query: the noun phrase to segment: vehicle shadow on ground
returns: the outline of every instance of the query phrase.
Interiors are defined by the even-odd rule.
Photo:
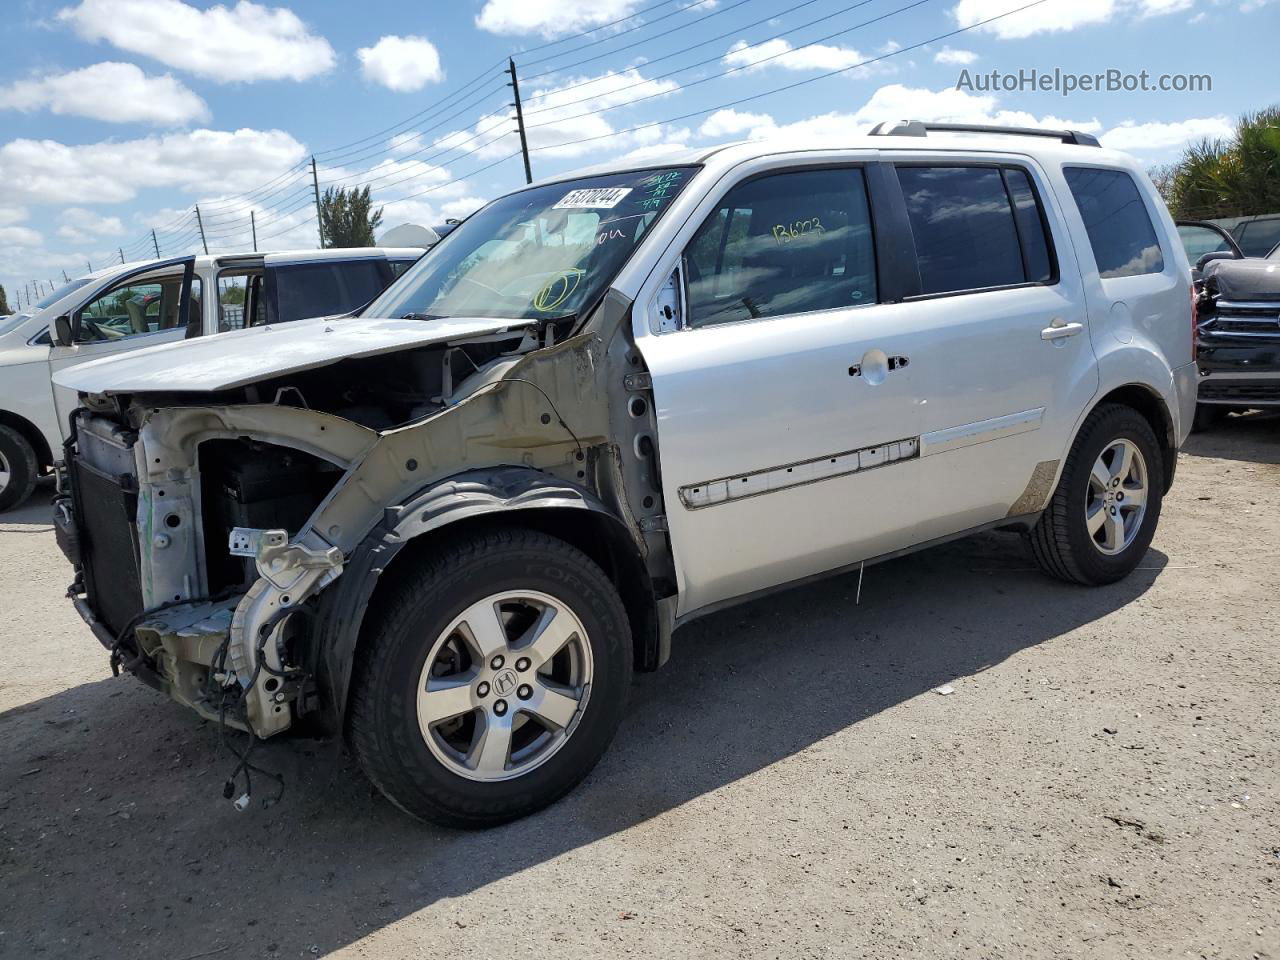
[[[18,532],[46,532],[52,529],[52,513],[51,504],[55,489],[52,478],[46,478],[39,481],[34,492],[25,502],[16,508],[0,513],[0,530],[7,533]]]
[[[251,812],[236,814],[220,793],[232,761],[215,747],[214,729],[131,679],[106,679],[0,714],[0,867],[9,907],[1,945],[21,954],[184,958],[226,948],[228,956],[322,954],[340,948],[444,898],[455,898],[669,811],[804,750],[822,739],[941,684],[971,675],[1110,613],[1149,590],[1168,558],[1154,550],[1126,582],[1095,590],[1067,586],[1039,576],[1015,536],[989,533],[867,569],[860,605],[855,605],[856,575],[816,583],[707,617],[677,632],[673,659],[663,672],[636,678],[626,719],[609,753],[585,783],[555,806],[522,821],[484,832],[458,832],[415,823],[378,796],[336,745],[297,740],[264,743],[254,760],[286,777],[288,788],[280,804],[263,811],[257,802],[272,791],[258,778]]]
[[[1239,460],[1258,463],[1280,464],[1280,413],[1253,411],[1248,413],[1229,415],[1209,429],[1191,434],[1181,452],[1191,456]]]

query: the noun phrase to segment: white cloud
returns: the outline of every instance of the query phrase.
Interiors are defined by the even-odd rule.
[[[822,44],[815,44],[797,49],[784,39],[776,38],[753,46],[741,41],[734,44],[725,55],[724,63],[736,67],[744,66],[750,69],[763,69],[767,67],[777,67],[793,71],[816,70],[828,71],[849,68],[870,58],[856,49]]]
[[[63,211],[60,218],[62,223],[57,232],[59,237],[72,242],[84,242],[94,237],[113,236],[123,236],[125,229],[119,217],[111,216],[103,216],[81,207],[69,207]]]
[[[399,155],[420,150],[425,144],[422,134],[417,132],[403,132],[395,135],[388,139],[386,143],[389,152]]]
[[[289,8],[271,8],[245,0],[240,0],[232,7],[219,4],[202,10],[178,0],[83,0],[76,6],[60,10],[56,18],[71,25],[82,38],[91,41],[105,41],[121,49],[156,59],[174,68],[222,82],[286,79],[303,80],[328,71],[337,60],[333,49],[325,38],[312,34],[304,22]]]
[[[976,62],[979,58],[977,54],[971,51],[944,46],[934,57],[934,63],[965,66]]]
[[[1081,26],[1108,21],[1115,11],[1115,0],[1048,0],[1039,5],[992,22],[981,28],[1005,39],[1023,38],[1041,32],[1069,31]],[[952,10],[952,15],[961,27],[968,27],[1018,7],[1007,0],[961,0]]]
[[[538,33],[548,37],[589,28],[629,16],[639,6],[640,0],[593,0],[587,3],[580,0],[488,0],[474,22],[479,28],[493,33],[506,35]]]
[[[0,183],[4,183],[7,197],[16,202],[59,204],[100,204],[128,201],[144,188],[177,187],[196,192],[241,191],[255,188],[298,162],[305,155],[305,147],[284,131],[243,129],[232,132],[201,129],[127,141],[109,141],[73,147],[53,140],[16,139],[0,146]]]
[[[26,248],[39,246],[43,239],[40,233],[29,228],[17,226],[0,227],[0,249],[13,247]]]
[[[432,43],[423,37],[386,35],[380,38],[376,45],[356,50],[364,78],[398,92],[410,92],[419,90],[431,83],[439,83],[444,77],[438,51]]]
[[[834,140],[864,134],[874,124],[887,119],[916,119],[929,121],[1079,129],[1088,132],[1097,131],[1102,127],[1096,120],[1072,121],[1050,116],[1039,117],[1026,112],[999,109],[994,96],[977,96],[950,87],[937,91],[892,84],[878,88],[868,101],[852,113],[831,112],[780,125],[769,114],[751,114],[725,110],[712,114],[698,132],[706,136],[721,136],[725,134],[745,134],[748,139],[775,138],[791,142]]]
[[[701,125],[698,132],[703,136],[716,138],[738,134],[754,129],[775,126],[772,117],[767,114],[758,114],[736,111],[732,109],[721,109],[710,115]]]
[[[1104,146],[1139,153],[1165,152],[1201,138],[1224,139],[1231,137],[1234,131],[1234,125],[1229,117],[1221,115],[1167,123],[1156,122],[1138,123],[1127,121],[1101,135],[1100,139]]]
[[[72,71],[17,81],[0,89],[0,107],[28,112],[47,109],[55,114],[80,116],[110,122],[137,122],[160,126],[174,126],[210,117],[208,107],[202,99],[171,75],[149,76],[133,63],[103,62]]]

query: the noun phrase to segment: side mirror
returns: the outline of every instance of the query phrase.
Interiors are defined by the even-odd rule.
[[[1204,254],[1200,257],[1196,264],[1196,270],[1202,272],[1207,263],[1217,260],[1228,259],[1240,259],[1231,251],[1215,251]]]
[[[71,319],[68,315],[60,315],[54,321],[54,341],[56,345],[63,346],[71,346],[74,341]]]

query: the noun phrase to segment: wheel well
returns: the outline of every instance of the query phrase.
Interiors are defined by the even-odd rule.
[[[413,538],[396,554],[380,577],[368,604],[369,615],[376,611],[382,591],[392,588],[399,578],[413,569],[416,557],[430,552],[440,540],[483,530],[521,528],[534,530],[562,540],[579,549],[597,563],[617,588],[628,615],[632,632],[635,669],[652,670],[658,666],[658,624],[653,588],[648,572],[636,546],[620,522],[599,512],[570,507],[543,507],[530,509],[502,511],[457,520]]]
[[[1160,445],[1163,463],[1163,479],[1165,493],[1171,488],[1176,464],[1177,447],[1173,420],[1162,398],[1148,387],[1136,384],[1130,384],[1111,391],[1098,401],[1098,405],[1110,403],[1128,406],[1135,410],[1147,420]]]
[[[24,437],[31,445],[36,454],[37,459],[41,467],[51,468],[53,464],[53,458],[48,444],[41,430],[25,418],[8,411],[0,410],[0,425],[6,426],[14,430]]]

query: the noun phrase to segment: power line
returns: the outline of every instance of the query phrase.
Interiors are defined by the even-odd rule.
[[[677,122],[757,100],[851,71],[866,66],[948,39],[1045,3],[1048,0],[1032,0],[1022,6],[974,23],[848,66],[829,71],[769,90],[712,106],[707,108],[601,135],[581,138],[566,142],[531,148],[531,152],[561,148],[621,135],[664,124]]]
[[[531,66],[551,60],[573,55],[581,51],[613,40],[627,33],[645,28],[685,12],[692,8],[715,0],[693,0],[693,2],[661,16],[609,36],[600,38],[568,51],[522,62],[520,66]],[[727,12],[752,0],[736,0],[738,1],[698,18],[699,21]],[[528,78],[533,79],[556,70],[551,70]],[[576,61],[572,66],[577,66],[586,61]],[[664,36],[673,31],[667,31],[657,36]],[[633,43],[621,49],[628,49]],[[647,40],[657,39],[652,37]]]
[[[914,0],[909,3],[881,15],[775,54],[713,74],[680,84],[671,90],[665,90],[631,99],[625,102],[601,107],[582,113],[531,124],[531,127],[545,126],[596,115],[667,95],[759,66],[772,60],[798,52],[887,19],[936,0]],[[650,85],[675,74],[718,60],[719,56],[611,91],[616,93],[637,87]],[[598,98],[588,97],[565,104],[533,110],[530,114],[542,113],[588,102]],[[760,46],[793,31],[786,32],[762,40],[751,46]],[[850,10],[867,5],[875,0],[860,0],[846,9]],[[860,64],[856,64],[851,67],[842,69],[852,69]]]

